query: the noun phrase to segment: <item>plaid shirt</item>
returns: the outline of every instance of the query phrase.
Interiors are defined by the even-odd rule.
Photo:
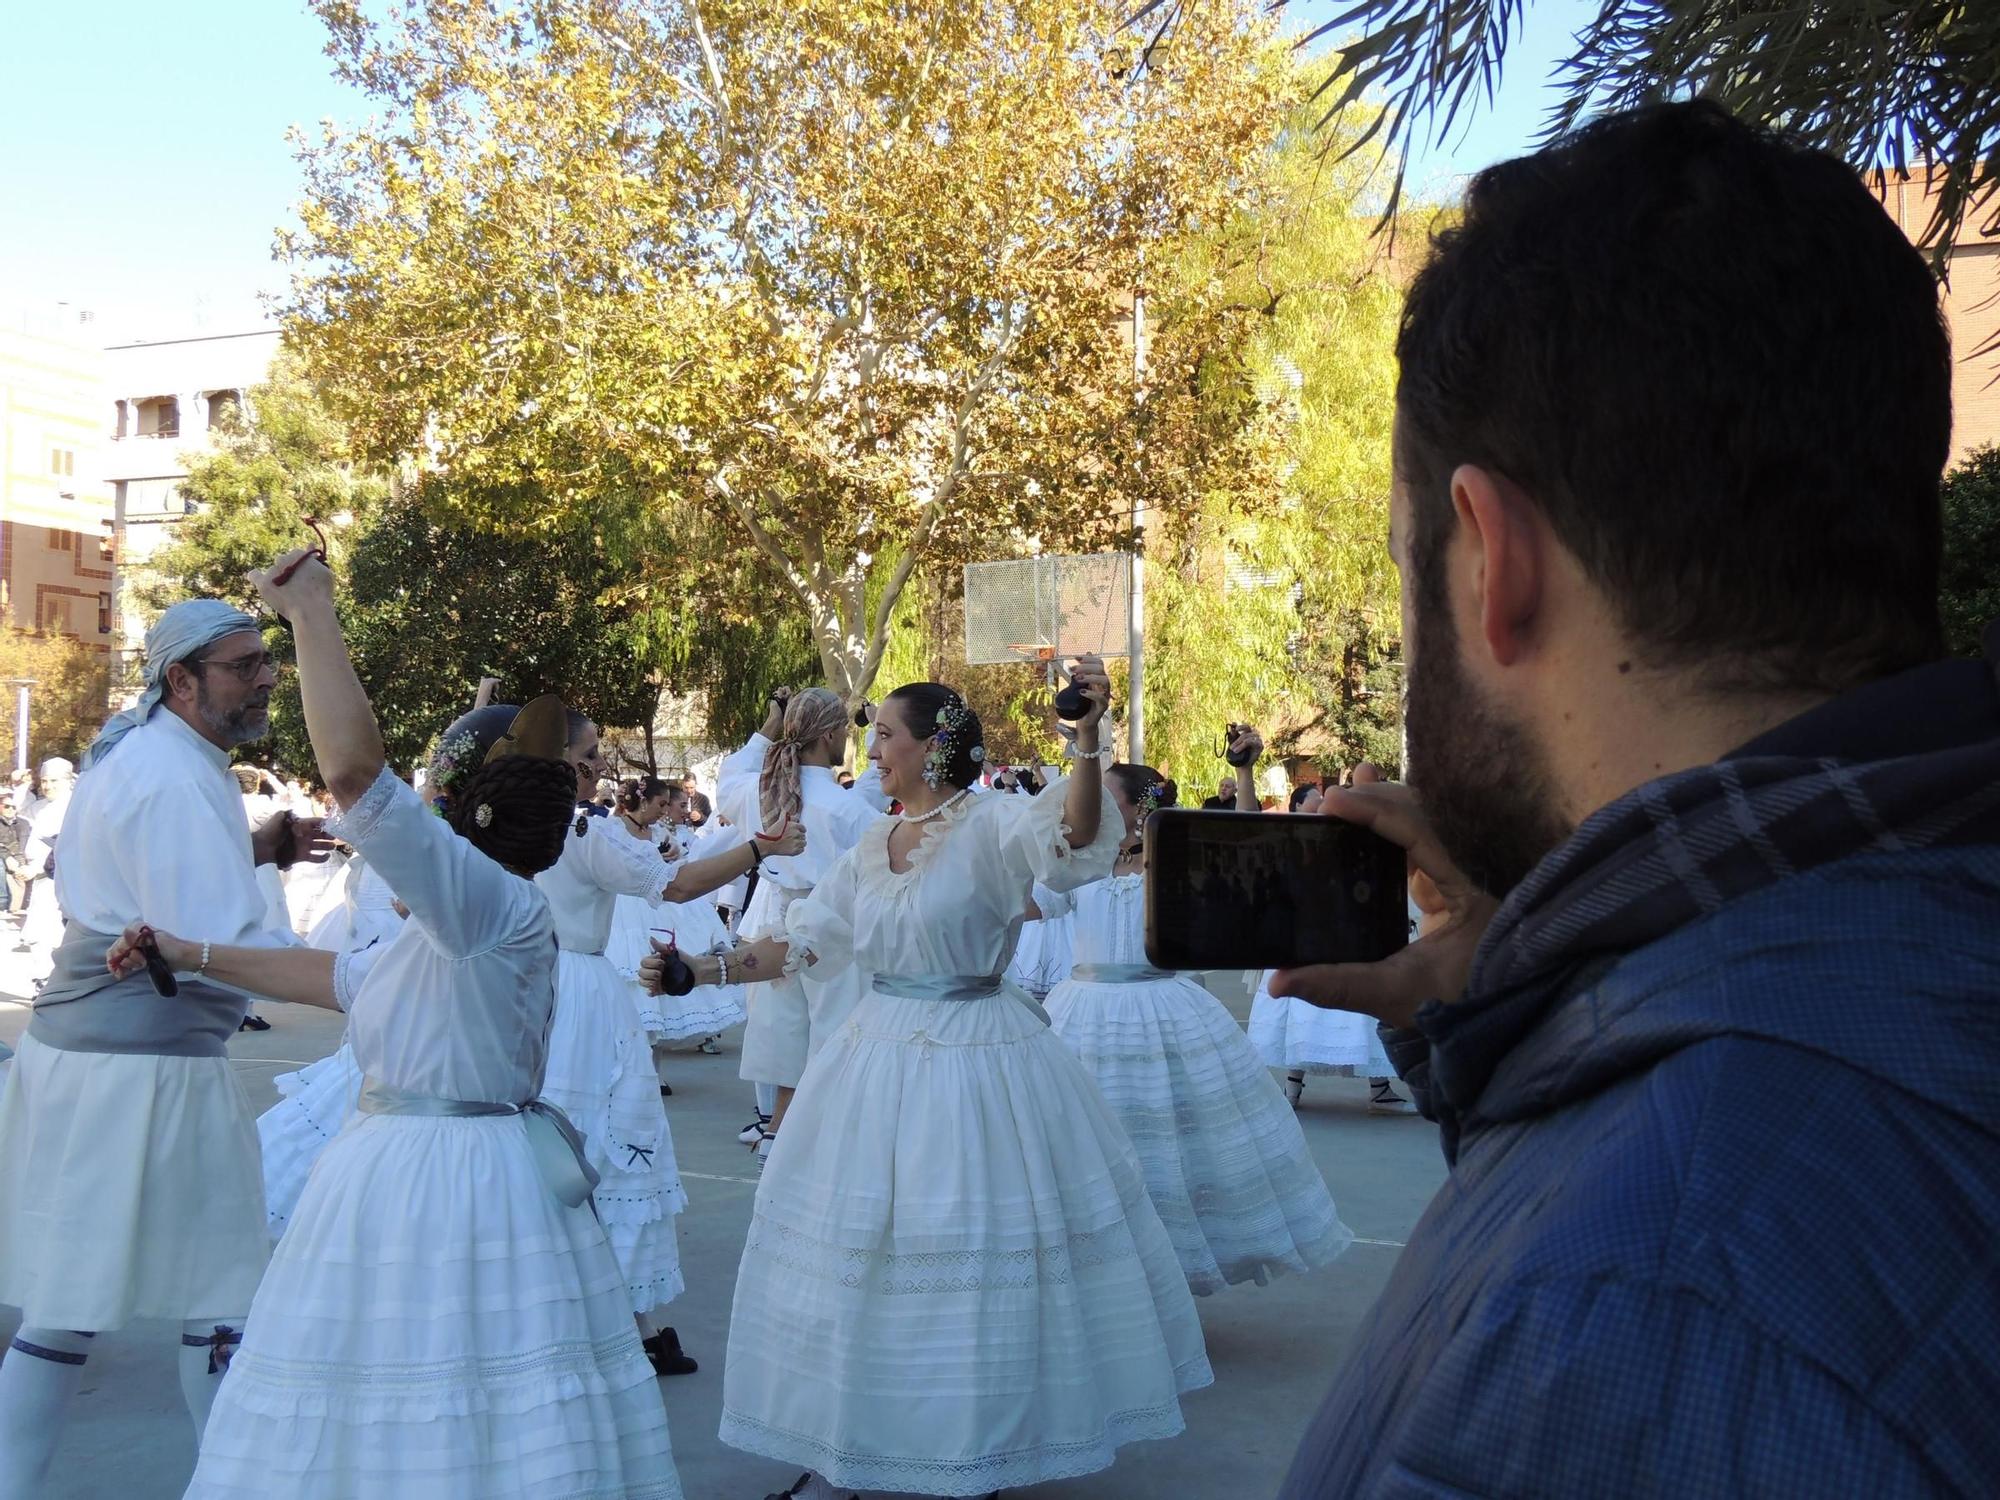
[[[2000,1237],[2000,694],[1978,663],[1923,668],[1837,703],[1728,761],[1651,783],[1594,816],[1509,898],[1482,948],[1467,1001],[1424,1011],[1419,1032],[1391,1034],[1392,1052],[1441,1125],[1452,1167],[1303,1444],[1284,1496],[1872,1496],[1991,1494],[2000,1483]],[[1901,753],[1850,759],[1852,738],[1883,733],[1885,692],[1902,708],[1886,718]]]

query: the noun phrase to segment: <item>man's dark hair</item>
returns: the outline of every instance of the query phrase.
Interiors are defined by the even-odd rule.
[[[1433,256],[1411,286],[1399,333],[1397,470],[1410,498],[1410,555],[1421,609],[1438,618],[1453,468],[1468,462],[1499,472],[1529,494],[1608,600],[1646,665],[1698,668],[1713,689],[1839,691],[1939,655],[1940,480],[1950,437],[1950,347],[1929,268],[1849,166],[1699,102],[1649,107],[1594,123],[1564,143],[1480,172],[1467,193],[1461,222],[1435,236]]]

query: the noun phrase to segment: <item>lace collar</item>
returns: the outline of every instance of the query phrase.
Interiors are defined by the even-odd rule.
[[[869,853],[869,865],[878,867],[882,876],[890,883],[907,884],[914,881],[939,847],[945,842],[949,831],[961,824],[984,800],[978,796],[968,796],[918,826],[924,833],[908,853],[906,870],[897,871],[889,859],[889,841],[896,829],[904,825],[905,820],[893,816],[882,819],[863,843]]]

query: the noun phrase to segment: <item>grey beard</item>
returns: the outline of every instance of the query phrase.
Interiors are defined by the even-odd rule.
[[[256,741],[264,737],[269,731],[268,705],[257,707],[247,703],[230,712],[219,711],[213,706],[205,686],[198,692],[197,711],[205,725],[215,737],[232,747]],[[253,715],[262,715],[262,723],[253,723]]]

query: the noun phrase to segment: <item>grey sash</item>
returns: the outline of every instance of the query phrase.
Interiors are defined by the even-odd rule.
[[[1003,985],[1003,977],[935,974],[919,975],[890,974],[877,972],[871,976],[875,992],[895,997],[922,1000],[967,1001],[983,999],[999,993]]]
[[[182,978],[179,995],[168,999],[157,994],[143,970],[121,980],[106,970],[105,957],[119,936],[95,931],[73,920],[66,923],[61,943],[55,950],[53,972],[36,997],[28,1034],[43,1044],[66,1051],[159,1056],[225,1056],[227,1039],[234,1035],[248,1010],[248,996],[199,979]]]
[[[568,1207],[578,1207],[589,1201],[601,1178],[588,1161],[584,1139],[561,1110],[539,1099],[520,1104],[448,1099],[412,1094],[366,1078],[356,1107],[363,1114],[444,1117],[522,1116],[538,1171],[554,1196]]]
[[[1126,984],[1150,982],[1175,978],[1176,971],[1162,969],[1145,964],[1078,963],[1073,966],[1070,977],[1082,982],[1104,984]]]

